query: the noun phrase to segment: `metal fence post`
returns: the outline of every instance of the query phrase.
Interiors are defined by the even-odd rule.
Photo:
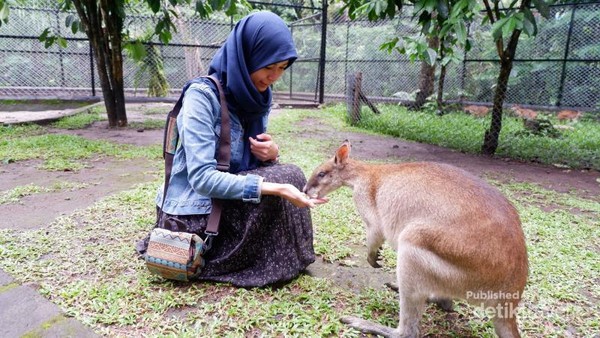
[[[350,21],[346,19],[346,43],[345,50],[344,71],[344,78],[347,79],[348,77],[348,61],[349,47]],[[345,91],[347,88],[346,89],[348,82],[348,81],[344,82],[345,87]]]
[[[572,4],[571,18],[569,24],[569,26],[566,43],[565,44],[565,49],[562,62],[562,67],[561,71],[559,87],[557,101],[555,105],[560,107],[563,96],[565,77],[566,79],[566,65],[569,52],[569,47],[573,29],[575,13],[576,12],[577,4]]]
[[[89,50],[90,70],[91,87],[92,91],[92,97],[96,96],[95,84],[94,67],[94,63],[93,58],[94,60],[92,44],[90,40],[88,39]]]
[[[290,77],[289,78],[289,97],[292,98],[293,90],[293,65],[289,70]],[[293,38],[294,35],[294,28],[293,24],[290,25],[290,30]]]
[[[324,103],[325,71],[326,47],[327,25],[327,6],[328,8],[327,0],[323,1],[321,18],[322,18],[321,44],[319,67],[319,103]]]
[[[65,88],[65,78],[63,50],[61,46],[57,44],[59,58],[60,66],[61,87]],[[59,35],[62,35],[60,26],[60,12],[58,9],[54,11],[56,18],[56,25],[57,31]]]
[[[461,92],[459,96],[459,102],[462,106],[464,99],[466,77],[467,67],[466,69],[467,57],[468,51],[467,53],[467,48],[465,47],[463,55],[462,69],[461,84]],[[471,26],[469,22],[467,25],[467,38],[469,38],[470,34],[470,28]]]

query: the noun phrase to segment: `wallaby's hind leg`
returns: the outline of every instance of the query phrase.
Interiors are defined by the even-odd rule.
[[[428,303],[433,303],[440,307],[443,310],[447,312],[453,312],[453,300],[451,299],[446,299],[442,298],[436,299],[432,298],[427,300]],[[399,288],[397,284],[393,282],[387,282],[386,281],[385,286],[391,289],[392,291],[399,292]]]
[[[409,291],[401,291],[399,293],[399,324],[397,329],[400,337],[414,338],[419,337],[419,323],[426,305],[426,297],[421,297]]]
[[[496,334],[501,338],[520,338],[520,336],[516,319],[516,314],[512,310],[517,306],[514,305],[500,311],[497,315],[493,320],[494,325]]]
[[[419,337],[419,322],[425,306],[425,298],[415,298],[412,294],[399,294],[399,311],[399,325],[396,329],[359,318],[351,316],[344,316],[341,321],[356,329],[364,333],[375,334],[385,337],[404,338],[415,338]]]

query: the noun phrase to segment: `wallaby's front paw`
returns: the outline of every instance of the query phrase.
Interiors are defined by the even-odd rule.
[[[368,254],[367,259],[368,262],[372,267],[377,268],[381,268],[381,266],[378,262],[379,259],[381,258],[380,253],[380,249],[379,249],[373,253],[372,252]]]
[[[368,257],[367,260],[370,265],[375,268],[381,268],[381,265],[377,262],[377,258]]]

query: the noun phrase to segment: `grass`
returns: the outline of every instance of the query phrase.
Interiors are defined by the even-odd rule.
[[[56,219],[47,228],[36,230],[0,229],[0,268],[9,273],[20,283],[35,283],[43,295],[64,309],[67,315],[77,318],[103,335],[113,337],[147,336],[152,337],[249,337],[360,337],[358,333],[339,322],[340,316],[352,314],[393,326],[397,324],[398,305],[395,293],[368,288],[356,293],[329,280],[303,276],[278,289],[237,289],[224,284],[169,282],[149,274],[142,261],[135,258],[133,248],[136,241],[146,235],[154,219],[154,199],[159,179],[107,197],[85,209]],[[598,281],[600,266],[600,202],[571,194],[554,192],[532,183],[514,182],[491,182],[510,198],[521,214],[530,258],[530,277],[519,312],[522,334],[527,337],[593,336],[600,333],[600,287]],[[335,107],[322,111],[285,111],[271,119],[270,130],[282,148],[282,161],[297,163],[307,174],[330,154],[339,141],[327,138],[327,130],[357,132],[358,128],[346,126],[344,111]],[[1,130],[11,141],[0,143],[0,158],[11,157],[13,161],[38,158],[47,163],[59,158],[85,164],[86,159],[96,156],[150,156],[150,149],[135,150],[128,146],[64,135],[46,135],[34,126]],[[353,207],[349,189],[341,189],[330,196],[331,202],[312,210],[315,250],[325,261],[340,263],[351,255],[353,246],[365,244],[363,227]],[[484,313],[459,302],[455,313],[446,314],[430,306],[422,321],[422,334],[434,337],[463,336],[494,337],[493,329]],[[0,198],[12,204],[24,194],[43,193],[31,185],[1,193]],[[417,135],[433,137],[434,132],[424,126],[418,133],[419,123],[414,119],[411,129]],[[395,255],[389,249],[384,252],[385,269],[393,270]],[[302,121],[318,121],[316,125],[323,128],[324,138],[305,135],[319,132],[314,125]],[[76,189],[61,184],[57,189]]]
[[[404,107],[391,105],[380,106],[381,115],[374,114],[365,107],[362,111],[362,119],[358,122],[357,126],[364,129],[390,135],[408,140],[437,145],[470,153],[480,153],[485,131],[489,128],[490,120],[473,117],[462,112],[454,112],[441,116],[427,110],[419,111],[411,111]],[[505,113],[496,156],[546,164],[551,164],[574,168],[591,168],[600,171],[600,123],[591,119],[585,119],[570,126],[575,129],[558,131],[559,137],[540,136],[527,133],[523,126],[522,120]],[[345,108],[342,104],[327,108],[326,112],[342,115]],[[554,126],[559,124],[554,117],[546,117]]]
[[[27,160],[38,159],[42,161],[40,168],[53,171],[76,171],[86,167],[86,161],[99,156],[113,156],[119,158],[125,158],[144,157],[157,160],[161,152],[158,146],[139,147],[132,145],[117,145],[110,142],[98,140],[90,140],[79,136],[63,134],[45,134],[22,138],[15,138],[9,142],[0,142],[0,158],[5,163]]]
[[[14,188],[7,191],[0,191],[0,205],[4,204],[13,203],[19,203],[23,197],[32,195],[37,194],[48,193],[60,191],[72,191],[84,188],[89,184],[83,183],[77,183],[71,182],[61,181],[55,183],[48,187],[38,186],[39,185],[30,184],[23,186],[18,186]]]

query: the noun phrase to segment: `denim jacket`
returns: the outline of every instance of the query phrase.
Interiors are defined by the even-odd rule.
[[[218,142],[221,130],[221,121],[220,102],[212,88],[205,83],[192,83],[189,88],[185,91],[182,108],[177,118],[177,124],[179,135],[179,144],[174,156],[172,172],[163,211],[169,214],[179,215],[208,214],[211,210],[211,198],[230,199],[240,199],[246,202],[260,203],[260,186],[263,178],[255,174],[239,175],[218,171],[216,167],[216,156],[218,149]],[[231,172],[236,172],[242,159],[243,151],[243,143],[249,140],[243,140],[244,131],[238,117],[230,112],[231,134]],[[155,203],[160,207],[162,203],[163,188],[161,185]],[[266,127],[268,113],[264,118]]]

